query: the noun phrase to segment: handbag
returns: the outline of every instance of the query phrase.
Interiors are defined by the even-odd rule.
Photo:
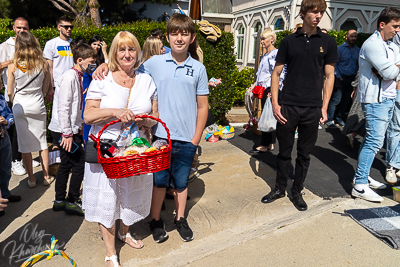
[[[90,163],[98,163],[98,155],[97,144],[91,139],[89,137],[86,143],[85,152],[84,158],[85,162]],[[110,139],[101,139],[101,143],[109,143],[115,147],[116,147],[116,143],[114,140]]]
[[[272,77],[270,76],[266,81],[263,86],[255,86],[253,90],[252,91],[254,95],[254,97],[256,97],[260,99],[264,98],[263,97],[263,94],[265,90],[265,86],[270,79]]]
[[[90,163],[98,163],[98,153],[97,144],[90,138],[89,137],[86,143],[84,158],[85,162]],[[116,142],[116,141],[109,139],[101,139],[100,142],[103,143],[110,143],[115,147],[117,147]],[[129,101],[133,84],[132,84],[131,88],[130,88],[126,105],[126,109],[128,109]],[[94,133],[95,135],[95,130],[96,126],[94,125],[93,135]]]
[[[265,132],[271,132],[276,130],[277,121],[274,116],[272,106],[271,99],[268,97],[267,99],[260,118],[258,124],[258,130]]]

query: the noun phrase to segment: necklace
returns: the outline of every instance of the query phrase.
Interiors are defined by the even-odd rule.
[[[128,79],[130,80],[128,81],[131,81],[131,85],[133,86],[133,83],[136,77],[135,71],[133,74],[133,77]],[[124,87],[125,86],[127,82],[126,80],[121,82],[123,83]]]

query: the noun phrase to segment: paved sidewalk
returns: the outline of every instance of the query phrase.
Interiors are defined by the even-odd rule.
[[[275,179],[275,173],[271,168],[251,157],[226,141],[209,143],[201,141],[200,170],[201,176],[189,185],[188,221],[194,232],[195,238],[192,242],[186,243],[182,242],[173,226],[173,201],[166,199],[166,210],[161,213],[171,238],[162,244],[158,244],[153,241],[146,219],[131,227],[131,231],[136,236],[143,239],[145,246],[142,250],[136,250],[116,240],[121,266],[306,266],[397,266],[400,261],[400,254],[376,238],[343,213],[345,209],[396,205],[394,201],[387,199],[380,204],[346,198],[337,198],[330,200],[324,200],[305,189],[304,197],[310,208],[305,212],[297,211],[287,197],[270,204],[262,204],[259,199],[268,192]],[[20,194],[23,198],[22,202],[9,204],[5,215],[0,220],[0,266],[20,266],[22,262],[17,261],[30,256],[29,246],[45,246],[54,234],[59,244],[64,246],[65,252],[75,259],[79,267],[104,266],[105,250],[97,224],[84,221],[82,217],[69,216],[62,212],[53,212],[51,209],[54,196],[54,183],[49,188],[41,185],[40,167],[35,169],[39,182],[37,188],[29,189],[27,183],[27,177],[13,177],[10,184],[14,194]],[[70,266],[66,259],[57,256],[48,261],[42,261],[34,266]],[[9,258],[14,252],[14,258]]]

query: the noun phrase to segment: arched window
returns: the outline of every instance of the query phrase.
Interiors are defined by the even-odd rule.
[[[358,19],[354,18],[347,18],[345,22],[343,22],[340,26],[340,30],[347,31],[352,30],[352,29],[357,31],[358,32],[362,31],[362,26]]]
[[[276,16],[278,17],[275,17],[272,23],[273,27],[275,28],[272,28],[276,31],[280,31],[285,29],[285,23],[284,19],[280,16]]]
[[[252,48],[252,55],[251,59],[254,60],[256,57],[256,48],[261,44],[257,43],[257,37],[258,31],[262,29],[262,25],[260,21],[257,21],[254,25],[253,23],[252,33],[253,31],[252,36],[253,37],[252,40],[253,43]]]
[[[237,29],[237,33],[236,35],[237,40],[236,45],[237,51],[236,49],[237,55],[237,59],[238,59],[242,60],[243,58],[244,40],[244,26],[241,24],[240,24]]]

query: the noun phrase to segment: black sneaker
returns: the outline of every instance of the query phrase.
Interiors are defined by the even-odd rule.
[[[66,201],[64,210],[66,213],[75,215],[84,216],[84,210],[82,208],[82,202],[80,201],[75,202],[71,203],[67,201]]]
[[[9,202],[19,202],[21,200],[21,196],[14,195],[11,195],[5,199],[8,199]]]
[[[181,239],[185,242],[192,241],[194,237],[193,238],[193,233],[188,224],[186,219],[182,217],[178,220],[180,221],[175,221],[174,219],[174,223],[175,227],[180,235]]]
[[[164,224],[161,218],[157,221],[154,219],[153,218],[149,224],[152,232],[153,238],[155,242],[160,243],[164,241],[168,238],[168,235],[164,228]]]
[[[53,211],[60,211],[64,210],[66,201],[63,201],[59,203],[56,201],[54,201],[53,204]]]

